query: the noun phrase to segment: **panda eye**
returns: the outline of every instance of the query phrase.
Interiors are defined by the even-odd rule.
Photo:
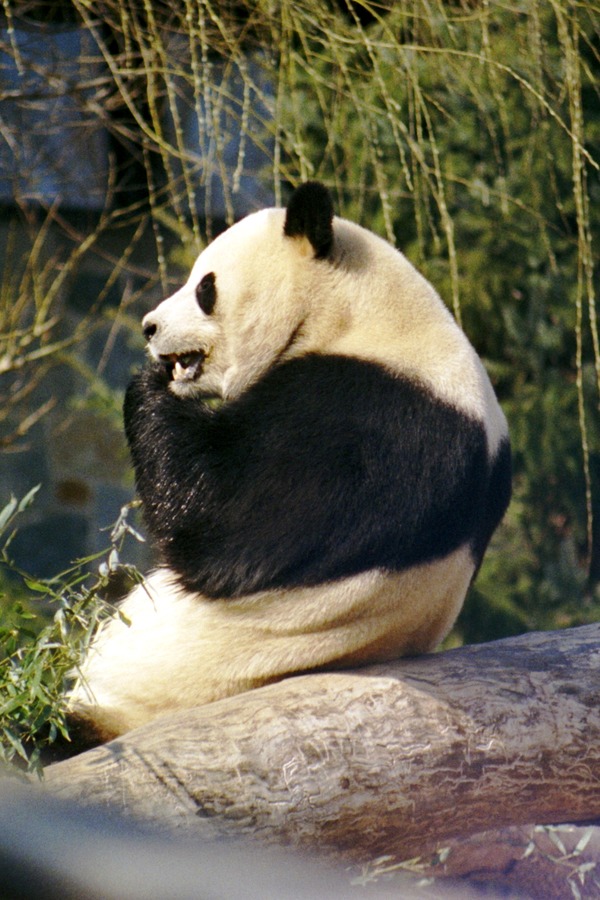
[[[204,276],[196,288],[196,299],[200,308],[207,316],[213,312],[217,297],[216,288],[216,278],[215,273],[211,272]]]

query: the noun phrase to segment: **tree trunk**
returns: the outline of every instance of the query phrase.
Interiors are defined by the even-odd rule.
[[[312,850],[363,863],[388,854],[397,859],[425,855],[455,838],[512,825],[585,821],[600,817],[600,706],[598,699],[600,659],[600,624],[561,632],[539,633],[348,672],[309,674],[157,720],[103,746],[46,769],[47,789],[63,797],[109,806],[167,827],[181,828],[204,837],[251,834],[269,842]]]

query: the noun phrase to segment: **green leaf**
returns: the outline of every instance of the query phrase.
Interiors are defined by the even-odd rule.
[[[2,729],[4,737],[9,744],[14,750],[23,760],[27,761],[27,755],[23,746],[22,742],[16,734],[6,727]]]
[[[42,485],[38,484],[31,489],[21,500],[18,505],[17,512],[21,513],[32,504],[36,494],[39,490]]]
[[[39,593],[48,594],[50,591],[49,586],[43,582],[34,579],[26,576],[24,579],[25,583],[29,590]]]
[[[0,533],[2,532],[14,514],[17,508],[18,502],[14,496],[13,496],[9,502],[0,513]]]

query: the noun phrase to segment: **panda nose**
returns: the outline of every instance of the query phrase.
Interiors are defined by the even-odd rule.
[[[156,333],[157,329],[156,323],[151,321],[147,316],[142,322],[143,332],[144,337],[148,343]]]

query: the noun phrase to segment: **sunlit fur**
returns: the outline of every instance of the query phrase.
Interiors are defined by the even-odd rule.
[[[287,344],[291,334],[302,322],[302,334],[285,355],[287,359],[311,352],[341,354],[371,360],[428,384],[436,395],[484,422],[492,454],[508,429],[482,363],[433,288],[402,254],[382,239],[354,223],[338,218],[334,220],[335,243],[331,257],[327,261],[314,260],[308,240],[284,237],[285,209],[266,209],[248,216],[218,237],[200,255],[185,285],[146,318],[161,325],[160,337],[149,346],[152,356],[201,349],[207,352],[209,364],[202,379],[192,385],[172,386],[183,394],[205,393],[231,400],[265,372]],[[214,316],[205,316],[196,303],[195,290],[204,275],[216,271],[218,298]]]

